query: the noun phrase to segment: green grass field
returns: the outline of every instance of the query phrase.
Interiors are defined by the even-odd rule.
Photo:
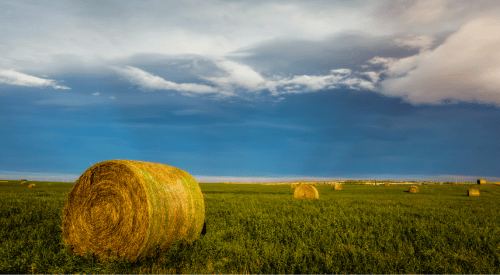
[[[342,191],[334,191],[331,186],[318,186],[319,200],[294,200],[291,186],[235,185],[200,183],[205,200],[207,232],[191,245],[175,245],[168,253],[154,257],[144,262],[130,263],[124,260],[99,263],[92,257],[87,259],[69,254],[62,245],[62,211],[66,202],[66,196],[74,184],[36,182],[38,188],[30,189],[16,181],[0,184],[0,273],[500,273],[500,185],[465,185],[419,186],[419,194],[408,194],[408,186],[384,186],[344,185]],[[467,188],[478,188],[481,193],[479,197],[467,197]]]

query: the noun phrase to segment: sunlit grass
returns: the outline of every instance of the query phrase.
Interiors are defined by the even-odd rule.
[[[142,262],[115,261],[103,263],[69,254],[62,245],[61,216],[72,183],[36,183],[38,188],[31,189],[14,182],[0,184],[0,273],[254,273],[500,273],[500,201],[500,186],[486,185],[474,185],[482,194],[478,197],[466,197],[468,185],[419,186],[419,194],[408,194],[408,186],[378,186],[344,185],[342,191],[334,191],[331,186],[317,186],[320,195],[319,200],[305,200],[293,199],[293,189],[287,186],[200,184],[205,199],[207,232],[191,245],[176,245],[167,253]]]

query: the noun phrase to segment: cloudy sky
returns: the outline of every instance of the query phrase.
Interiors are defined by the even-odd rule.
[[[94,163],[112,159],[127,159],[163,163],[183,169],[200,181],[309,178],[337,178],[474,180],[478,177],[500,178],[500,1],[434,0],[338,1],[126,1],[26,1],[0,0],[0,177],[75,179]]]

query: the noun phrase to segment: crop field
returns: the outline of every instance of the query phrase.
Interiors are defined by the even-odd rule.
[[[0,273],[250,273],[477,273],[500,273],[500,185],[421,185],[417,194],[408,193],[409,186],[359,185],[343,185],[341,191],[335,191],[332,186],[316,186],[319,192],[319,199],[293,199],[293,191],[289,185],[234,185],[215,183],[199,183],[204,196],[206,215],[206,233],[191,244],[176,244],[165,254],[158,253],[145,261],[132,263],[121,259],[102,261],[92,255],[86,258],[70,254],[63,245],[62,230],[62,212],[73,183],[35,182],[37,188],[29,188],[18,181],[0,182]],[[479,189],[480,197],[467,197],[467,188]]]

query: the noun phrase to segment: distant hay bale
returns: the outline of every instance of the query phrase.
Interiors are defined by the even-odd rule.
[[[342,185],[340,184],[335,184],[334,186],[334,190],[338,191],[342,190]]]
[[[30,184],[29,183],[28,188],[36,188],[36,185],[34,184]]]
[[[439,185],[444,185],[444,183],[443,182],[439,182]]]
[[[385,182],[384,185],[385,186],[389,186],[392,185],[388,182]]]
[[[478,179],[477,182],[477,184],[486,184],[486,180],[484,179]]]
[[[1,181],[0,182],[3,183],[7,183],[9,181],[3,180]]]
[[[479,196],[480,194],[478,189],[468,189],[468,193],[467,191],[468,196]]]
[[[306,184],[301,184],[296,188],[295,189],[294,194],[294,198],[300,198],[298,199],[305,198],[317,199],[319,198],[319,194],[317,190],[314,186]]]
[[[125,160],[110,160],[95,164],[84,172],[75,183],[68,197],[63,213],[63,237],[66,247],[75,254],[85,256],[89,251],[104,258],[119,256],[134,261],[153,254],[157,245],[163,251],[167,251],[172,244],[176,242],[189,243],[194,242],[202,231],[205,219],[205,210],[202,192],[196,180],[188,173],[180,169],[163,164]]]
[[[25,180],[21,180],[20,184],[26,184],[28,182]]]
[[[409,190],[410,193],[418,193],[418,191],[419,191],[417,186],[411,186]]]

